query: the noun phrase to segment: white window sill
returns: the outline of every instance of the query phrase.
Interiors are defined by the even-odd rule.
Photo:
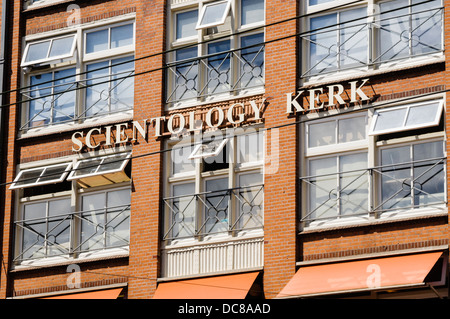
[[[378,69],[356,68],[346,70],[335,73],[313,76],[311,77],[303,83],[302,87],[313,87],[350,80],[358,79],[362,77],[371,77],[382,74],[399,71],[420,67],[442,62],[445,62],[445,57],[441,52],[436,54],[430,55],[403,60],[382,63]]]
[[[30,129],[23,133],[19,133],[18,139],[23,139],[36,137],[59,133],[62,133],[77,130],[93,127],[106,125],[104,124],[120,123],[132,120],[133,118],[133,110],[129,110],[120,113],[108,115],[87,119],[82,123],[69,123],[57,124],[44,127]]]
[[[32,10],[36,9],[50,6],[55,5],[73,2],[76,2],[73,0],[42,0],[44,1],[39,1],[35,3],[29,5],[25,5],[25,9],[24,11]]]
[[[79,263],[106,259],[122,257],[127,257],[129,254],[129,247],[127,246],[125,247],[108,249],[90,252],[81,253],[78,258],[73,258],[66,255],[44,258],[40,259],[28,260],[22,262],[18,265],[14,266],[14,271],[56,266],[63,265],[67,265],[75,263]]]
[[[241,230],[234,236],[227,233],[228,232],[205,236],[201,241],[193,237],[182,239],[177,239],[171,240],[170,244],[163,244],[163,250],[166,249],[184,248],[188,247],[215,244],[229,244],[235,241],[239,241],[245,239],[260,238],[264,236],[264,231],[260,228],[257,229]]]
[[[306,233],[318,231],[331,230],[337,228],[342,228],[357,227],[380,224],[403,221],[414,219],[420,219],[447,215],[447,210],[445,204],[442,204],[431,207],[423,208],[405,211],[395,211],[383,213],[377,218],[370,217],[367,215],[349,217],[333,220],[312,221],[310,225],[301,229],[300,233]]]

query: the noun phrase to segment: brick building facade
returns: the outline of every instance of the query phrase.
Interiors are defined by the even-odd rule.
[[[84,1],[49,0],[9,1],[6,60],[11,70],[5,76],[7,86],[2,108],[3,141],[0,298],[118,298],[139,299],[162,298],[290,298],[325,297],[366,298],[448,298],[448,243],[446,105],[447,60],[444,49],[448,37],[447,0],[348,1],[344,0],[281,1],[277,0],[171,1],[104,0]]]

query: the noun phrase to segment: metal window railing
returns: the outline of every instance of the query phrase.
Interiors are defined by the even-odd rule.
[[[202,98],[221,93],[236,93],[244,89],[249,89],[264,86],[264,54],[265,44],[261,45],[227,51],[216,54],[212,54],[201,57],[191,58],[166,64],[168,83],[166,90],[166,103],[173,103],[191,99]]]
[[[309,226],[314,222],[322,222],[358,216],[379,218],[383,213],[392,212],[404,212],[422,208],[435,208],[439,210],[445,209],[446,202],[445,169],[446,158],[435,158],[405,163],[397,163],[371,168],[305,177],[300,178],[301,193],[305,192],[305,204],[301,220],[303,226]]]
[[[73,212],[53,216],[15,221],[16,234],[21,238],[16,238],[21,244],[19,251],[13,261],[17,263],[27,260],[40,259],[58,256],[73,256],[80,253],[97,251],[111,248],[124,247],[129,245],[129,233],[130,205],[122,205],[124,206],[109,207],[104,209]]]
[[[162,200],[165,213],[166,230],[163,236],[163,240],[170,240],[193,237],[197,237],[217,233],[230,232],[253,229],[263,228],[263,209],[264,185],[234,188],[218,191],[173,197],[167,197]]]
[[[338,72],[356,68],[377,68],[381,63],[406,60],[417,57],[444,52],[443,43],[443,21],[444,9],[440,7],[406,14],[399,13],[391,17],[383,17],[383,14],[377,16],[374,22],[363,22],[359,19],[350,23],[343,23],[319,29],[300,36],[300,39],[304,41],[309,51],[309,57],[307,65],[300,77],[304,78]]]
[[[46,83],[45,86],[37,85],[30,87],[21,91],[21,97],[26,103],[28,109],[27,114],[27,118],[19,129],[25,131],[33,128],[44,127],[56,124],[79,122],[90,118],[123,112],[124,110],[133,110],[134,82],[134,70],[92,77],[80,80],[71,80],[62,84]],[[88,102],[86,98],[80,98],[79,90],[92,97]],[[123,91],[127,91],[127,94],[117,94]],[[85,107],[80,111],[81,103]]]

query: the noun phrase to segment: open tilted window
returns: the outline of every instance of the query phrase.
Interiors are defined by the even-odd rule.
[[[49,64],[55,62],[67,60],[75,57],[76,43],[76,35],[71,35],[67,36],[59,37],[28,43],[26,46],[21,64],[22,67],[33,65],[45,64]]]
[[[90,159],[82,160],[77,163],[67,179],[70,180],[77,180],[82,187],[91,187],[124,182],[130,180],[130,176],[126,173],[125,169],[131,157],[131,153],[121,153],[112,155],[99,157]]]
[[[216,26],[224,24],[227,16],[230,10],[231,1],[220,1],[208,3],[204,5],[200,14],[196,29],[202,29]]]
[[[225,139],[221,140],[214,140],[207,143],[204,143],[196,146],[191,154],[188,159],[190,159],[212,157],[216,156],[221,152],[228,140],[229,139]]]
[[[29,169],[21,170],[15,179],[9,189],[17,189],[55,183],[59,183],[63,181],[69,172],[72,165],[71,163],[63,163],[65,164],[60,164],[41,167]]]
[[[411,104],[399,107],[376,110],[371,125],[369,135],[377,135],[396,132],[435,126],[439,124],[443,107],[443,100],[431,101],[431,102]]]

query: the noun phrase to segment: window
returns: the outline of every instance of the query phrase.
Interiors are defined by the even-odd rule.
[[[25,132],[34,129],[67,123],[72,124],[92,118],[107,115],[113,116],[118,113],[127,114],[132,111],[134,102],[134,23],[128,21],[94,29],[86,29],[82,27],[74,34],[27,42],[22,62],[22,66],[26,74],[25,79],[27,83],[21,93],[25,102],[21,130]],[[77,48],[77,42],[83,42],[82,47]],[[82,37],[83,41],[76,41]]]
[[[30,65],[36,65],[53,62],[60,60],[64,60],[70,58],[75,59],[74,55],[76,47],[76,35],[71,35],[67,36],[49,39],[43,41],[39,41],[27,44],[21,65],[23,67]]]
[[[308,54],[308,59],[302,65],[302,78],[308,81],[318,79],[323,75],[330,74],[346,74],[345,71],[358,69],[366,71],[379,68],[388,67],[400,63],[413,63],[425,58],[434,59],[442,57],[443,47],[443,10],[441,0],[436,0],[421,4],[420,0],[402,0],[382,1],[368,0],[356,5],[336,8],[335,12],[323,14],[313,14],[326,8],[332,11],[337,4],[333,1],[323,1],[311,0],[305,10],[311,16],[304,20],[304,27],[310,31],[301,36],[303,48]]]
[[[24,170],[20,171],[19,173],[10,187],[10,189],[16,189],[54,183],[61,182],[63,181],[69,172],[72,165],[71,163],[65,163],[63,164],[59,164],[36,168]]]
[[[432,100],[406,105],[389,107],[373,111],[374,115],[370,117],[365,111],[354,112],[350,115],[340,115],[307,121],[304,125],[305,132],[301,183],[302,209],[302,222],[304,227],[322,227],[344,223],[366,222],[374,218],[400,218],[409,214],[439,213],[445,209],[446,194],[444,136],[442,120],[443,100]],[[372,138],[368,139],[369,127]]]
[[[76,161],[72,169],[72,162],[24,169],[19,172],[11,188],[16,190],[19,201],[18,210],[15,221],[16,244],[15,263],[23,265],[33,265],[37,263],[49,263],[61,261],[61,257],[85,258],[87,251],[91,256],[97,253],[106,254],[126,253],[128,248],[131,194],[130,181],[131,172],[124,162],[129,160],[129,154],[125,152],[126,156],[121,154]],[[75,171],[83,174],[75,177],[71,183],[68,177],[69,171],[71,176]],[[97,179],[89,184],[86,176]],[[101,177],[109,182],[100,181]]]
[[[32,128],[46,126],[57,123],[68,122],[75,120],[76,104],[75,105],[76,95],[75,89],[77,88],[75,74],[77,69],[73,68],[69,68],[30,76],[30,90],[22,95],[30,99],[27,117],[28,128]]]
[[[173,145],[167,159],[170,169],[167,186],[167,196],[163,199],[164,207],[164,219],[165,231],[162,239],[167,242],[183,240],[196,240],[201,238],[228,235],[229,232],[238,234],[244,230],[248,232],[262,230],[263,224],[263,176],[262,172],[264,151],[263,146],[263,132],[254,130],[226,139],[216,137],[222,146],[216,153],[211,153],[206,157],[199,156],[193,159],[189,156],[196,147],[187,141]]]
[[[201,14],[197,24],[197,29],[212,27],[219,25],[224,24],[224,23],[229,11],[230,11],[231,1],[227,0],[228,1],[223,1],[213,2],[207,3],[203,6]]]
[[[235,93],[244,93],[250,90],[261,90],[264,86],[264,32],[253,29],[264,25],[264,0],[228,0],[230,1],[214,1],[200,3],[194,6],[174,6],[171,12],[171,26],[169,30],[170,49],[175,49],[168,55],[168,66],[166,98],[167,105],[178,107],[190,102],[218,97],[225,97]],[[235,18],[230,19],[234,11],[229,9],[234,1],[237,9]],[[229,34],[241,31],[242,35],[225,37]],[[252,32],[245,33],[244,30],[252,28]],[[239,23],[231,22],[235,20]]]
[[[438,125],[442,114],[443,105],[443,101],[433,101],[435,102],[421,103],[393,108],[383,109],[375,111],[374,118],[372,122],[372,126],[370,132],[371,135],[377,135],[387,133],[402,131]]]
[[[213,156],[217,156],[221,152],[228,140],[229,139],[225,139],[221,140],[214,140],[210,142],[196,146],[193,152],[192,153],[189,157],[189,159],[202,158]]]
[[[441,203],[445,201],[445,168],[443,142],[442,140],[422,143],[413,143],[396,147],[386,148],[381,150],[381,179],[382,201],[381,205],[383,209],[387,211],[400,208],[409,207],[421,207]]]

